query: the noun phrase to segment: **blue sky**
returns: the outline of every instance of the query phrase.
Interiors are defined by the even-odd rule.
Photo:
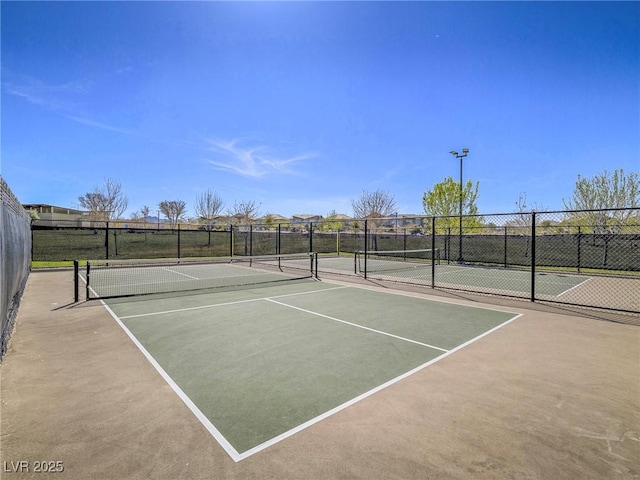
[[[194,215],[194,200],[208,188],[219,194],[228,208],[236,201],[256,201],[262,213],[352,213],[351,201],[364,190],[386,190],[395,197],[399,213],[422,213],[422,194],[447,176],[459,177],[459,163],[448,151],[471,148],[464,164],[464,178],[480,182],[478,205],[481,213],[512,212],[521,193],[532,203],[559,210],[571,194],[578,174],[588,177],[605,170],[640,171],[640,4],[634,2],[1,2],[1,174],[22,202],[78,207],[78,197],[111,178],[120,181],[129,200],[129,214],[147,204],[154,213],[160,200],[187,201],[188,215]]]

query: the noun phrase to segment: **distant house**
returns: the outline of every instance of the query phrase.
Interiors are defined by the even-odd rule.
[[[295,225],[305,225],[311,222],[319,222],[323,219],[323,215],[305,214],[294,214],[291,218],[291,223]]]
[[[424,226],[425,217],[417,216],[414,214],[399,214],[395,217],[396,223],[396,228],[407,228]]]
[[[91,219],[90,212],[86,211],[46,204],[22,204],[26,210],[31,210],[37,212],[39,219],[33,222],[33,226],[43,226],[54,227],[58,226],[77,227],[91,227]]]
[[[290,221],[292,220],[284,216],[277,214],[269,213],[259,220],[262,224],[266,223],[270,221],[274,224],[279,224],[288,223],[292,222]]]
[[[291,224],[294,229],[304,228],[308,228],[310,223],[317,223],[322,221],[322,215],[310,215],[305,213],[299,214],[299,213],[291,216]]]

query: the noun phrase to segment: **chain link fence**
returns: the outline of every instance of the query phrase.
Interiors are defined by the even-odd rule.
[[[259,255],[318,252],[318,272],[345,275],[452,290],[640,313],[640,208],[588,211],[560,211],[440,217],[410,216],[293,223],[254,223],[247,225],[180,225],[173,228],[158,224],[128,226],[118,222],[116,227],[105,222],[94,222],[90,225],[68,226],[58,221],[55,225],[40,221],[33,226],[33,261],[58,260],[126,258],[176,258]]]
[[[30,271],[30,253],[31,247],[30,224],[30,216],[12,192],[4,179],[0,176],[0,276],[1,280],[0,295],[0,318],[1,322],[0,345],[0,359],[4,355],[10,335],[12,331],[21,297]]]

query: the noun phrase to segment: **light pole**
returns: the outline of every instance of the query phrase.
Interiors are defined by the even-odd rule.
[[[462,252],[462,226],[463,204],[463,159],[467,156],[469,152],[469,148],[462,148],[462,154],[460,154],[456,151],[451,151],[450,154],[451,154],[460,160],[460,171],[459,194],[459,256],[457,262],[460,263],[464,263]]]

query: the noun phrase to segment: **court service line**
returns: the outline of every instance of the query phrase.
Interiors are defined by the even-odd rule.
[[[374,329],[350,322],[333,317],[317,312],[312,311],[277,301],[270,298],[266,298],[267,301],[283,306],[304,312],[313,315],[322,317],[334,321],[342,323],[359,328],[398,339],[444,352],[448,352],[448,350],[435,346],[392,334],[384,331]]]
[[[180,272],[173,270],[167,267],[163,267],[162,269],[166,271],[180,275],[187,277],[191,279],[199,280],[201,278],[193,276]]]
[[[247,299],[213,304],[169,310],[123,316],[119,318],[123,319],[136,318],[150,316],[162,315],[210,308],[254,302],[258,301],[267,300],[270,298],[279,298],[320,292],[339,289],[350,288],[346,286],[342,286],[325,289],[278,295],[266,298],[260,297],[262,298]]]

